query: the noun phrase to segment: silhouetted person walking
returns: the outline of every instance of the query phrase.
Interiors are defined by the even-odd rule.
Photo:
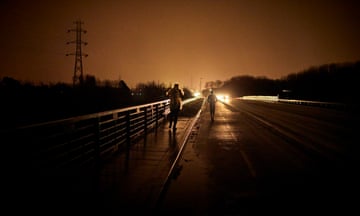
[[[212,89],[211,88],[210,93],[207,98],[207,102],[209,103],[210,111],[211,121],[214,121],[215,109],[215,104],[217,101],[216,95],[214,94]]]
[[[175,83],[173,88],[169,89],[166,93],[170,100],[170,111],[169,118],[170,116],[169,122],[170,120],[169,128],[173,127],[174,132],[176,129],[177,122],[179,113],[181,108],[182,99],[184,96],[183,90],[179,88],[179,84]]]

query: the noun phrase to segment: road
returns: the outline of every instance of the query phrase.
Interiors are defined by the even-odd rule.
[[[216,108],[215,121],[211,123],[208,108],[204,109],[199,120],[195,126],[192,137],[187,144],[179,164],[181,171],[171,182],[164,197],[157,210],[159,214],[185,215],[259,215],[265,213],[276,215],[335,214],[352,215],[359,211],[359,190],[357,173],[359,169],[358,153],[360,149],[356,146],[355,123],[353,111],[271,102],[250,101],[234,99],[225,104],[217,103]]]

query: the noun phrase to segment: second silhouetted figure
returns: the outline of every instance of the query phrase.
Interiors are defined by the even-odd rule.
[[[210,107],[210,111],[211,121],[214,121],[215,111],[215,103],[217,102],[217,98],[215,94],[214,94],[212,89],[210,89],[210,93],[207,98],[207,102],[208,102]]]

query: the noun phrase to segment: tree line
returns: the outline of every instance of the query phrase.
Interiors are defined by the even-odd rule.
[[[327,64],[311,67],[303,71],[290,74],[279,79],[269,79],[265,77],[255,77],[247,75],[241,76],[237,76],[223,82],[218,81],[206,83],[206,87],[216,89],[216,92],[229,94],[234,97],[238,97],[252,95],[259,95],[278,96],[279,98],[303,100],[308,100],[326,102],[332,102],[350,104],[356,104],[358,96],[357,93],[357,88],[359,84],[360,61],[355,62]]]
[[[3,77],[0,81],[0,91],[1,105],[0,109],[1,115],[1,128],[6,127],[13,127],[21,125],[25,125],[61,119],[82,115],[123,108],[167,99],[166,92],[170,86],[166,87],[165,84],[156,84],[155,82],[139,83],[134,89],[130,89],[124,80],[114,81],[107,80],[103,81],[97,80],[95,76],[86,75],[82,84],[75,86],[65,83],[46,84],[42,83],[38,84],[20,81],[10,77]],[[192,97],[191,91],[185,88],[185,95],[184,99]]]
[[[23,82],[10,77],[4,77],[0,80],[1,114],[1,127],[5,127],[28,124],[60,119],[115,109],[158,101],[167,99],[166,92],[171,86],[152,81],[147,83],[139,83],[134,89],[130,89],[123,80],[113,81],[99,81],[94,76],[86,75],[82,86],[74,86],[65,83],[47,84],[35,84],[28,82]],[[265,77],[254,77],[249,75],[237,76],[225,81],[215,81],[206,83],[203,95],[207,95],[207,89],[212,88],[218,93],[226,93],[234,97],[238,97],[250,95],[277,95],[282,98],[353,104],[358,102],[356,92],[359,82],[358,75],[360,71],[360,61],[350,63],[327,64],[318,66],[296,73],[291,74],[279,79],[269,79]],[[185,98],[193,97],[191,90],[184,88]]]

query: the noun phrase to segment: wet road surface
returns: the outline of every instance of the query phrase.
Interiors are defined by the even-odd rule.
[[[267,128],[239,109],[235,109],[217,102],[215,121],[211,122],[208,108],[204,110],[194,132],[197,136],[188,142],[182,158],[179,164],[182,168],[180,174],[172,180],[165,196],[157,212],[166,215],[259,215],[268,214],[277,215],[334,214],[349,215],[359,211],[358,206],[359,201],[357,197],[359,190],[356,173],[354,173],[354,168],[358,168],[358,164],[343,164],[310,155],[305,151]]]

